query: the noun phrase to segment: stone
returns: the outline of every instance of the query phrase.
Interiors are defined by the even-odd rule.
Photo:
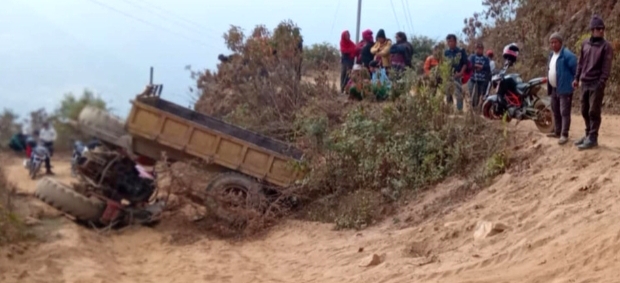
[[[508,229],[508,226],[502,223],[495,223],[488,221],[479,221],[476,226],[476,228],[474,232],[474,238],[478,240],[494,236],[503,232]]]
[[[385,254],[380,255],[382,256],[373,253],[373,254],[367,257],[362,260],[359,266],[362,267],[367,267],[374,266],[378,265],[383,262],[385,258]]]

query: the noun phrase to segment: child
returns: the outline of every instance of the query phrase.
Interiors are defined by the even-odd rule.
[[[381,68],[378,61],[374,60],[369,63],[369,69],[371,73],[371,86],[372,90],[375,95],[377,100],[384,100],[388,97],[391,86],[391,82],[388,77],[385,68]]]
[[[364,68],[363,69],[361,65],[357,64],[352,69],[350,78],[348,82],[345,87],[345,91],[348,95],[349,99],[356,100],[361,100],[364,98],[364,94],[369,90],[367,80],[368,82],[368,74]]]

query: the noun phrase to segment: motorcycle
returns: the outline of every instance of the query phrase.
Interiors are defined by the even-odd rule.
[[[37,176],[41,168],[43,162],[44,163],[47,158],[49,158],[49,152],[46,147],[41,146],[37,146],[32,150],[31,157],[28,161],[27,163],[27,167],[29,171],[29,175],[33,181]]]
[[[491,120],[499,120],[506,116],[506,121],[509,122],[513,119],[522,120],[533,120],[540,132],[549,133],[554,130],[554,125],[553,116],[550,104],[550,99],[547,97],[542,98],[538,96],[541,86],[547,83],[547,77],[534,78],[524,83],[519,74],[515,73],[507,74],[507,70],[515,62],[508,59],[506,63],[499,73],[493,76],[483,102],[481,109],[484,117]]]
[[[93,140],[87,144],[85,144],[79,140],[76,140],[73,145],[72,157],[71,162],[71,173],[73,177],[77,177],[78,172],[77,171],[78,162],[84,153],[90,150],[92,150],[96,147],[101,145],[98,140],[95,139]]]

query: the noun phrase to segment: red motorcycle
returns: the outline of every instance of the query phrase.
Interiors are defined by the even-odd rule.
[[[491,81],[491,87],[487,90],[482,107],[483,116],[488,119],[495,120],[504,119],[508,122],[513,119],[522,120],[530,120],[534,121],[538,129],[544,133],[551,133],[554,129],[554,122],[549,97],[539,97],[538,93],[543,85],[547,83],[547,77],[541,77],[532,79],[524,83],[519,74],[514,73],[508,74],[506,72],[517,60],[519,50],[516,44],[509,44],[504,49],[503,58],[506,60],[504,66],[498,74],[494,75]]]

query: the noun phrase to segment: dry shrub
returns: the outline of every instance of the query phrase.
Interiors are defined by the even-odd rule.
[[[582,40],[589,37],[589,22],[593,14],[600,14],[606,22],[606,39],[612,43],[615,51],[620,50],[620,17],[616,17],[620,12],[620,3],[614,0],[572,0],[562,1],[558,0],[546,1],[490,0],[484,2],[485,10],[466,20],[463,31],[467,36],[470,43],[476,40],[482,40],[487,48],[493,49],[496,53],[499,61],[502,61],[501,56],[502,47],[515,41],[521,49],[519,61],[512,70],[521,74],[524,79],[547,75],[547,63],[549,52],[549,36],[554,32],[560,32],[564,38],[564,45],[572,51],[577,54]],[[612,72],[607,87],[606,96],[604,102],[606,111],[616,113],[620,110],[617,106],[620,99],[620,94],[617,90],[620,82],[620,57],[615,55],[612,65]],[[469,45],[469,50],[473,52],[473,45]],[[573,105],[578,107],[579,103]]]
[[[284,140],[294,140],[299,131],[298,124],[294,123],[303,109],[313,103],[326,104],[330,102],[337,103],[337,91],[329,82],[326,72],[320,72],[314,82],[301,79],[302,53],[299,48],[301,36],[296,25],[289,21],[283,21],[272,32],[263,26],[256,26],[250,38],[238,27],[233,26],[224,37],[227,45],[234,53],[228,62],[219,64],[215,72],[209,71],[194,73],[200,93],[195,109],[200,112],[220,118],[237,125]]]
[[[391,103],[378,104],[362,103],[347,115],[346,121],[339,129],[326,136],[323,160],[312,165],[301,195],[315,208],[306,214],[311,219],[318,220],[317,215],[330,222],[335,221],[340,228],[363,228],[386,214],[386,204],[394,203],[404,194],[421,191],[451,175],[459,174],[466,178],[483,180],[480,176],[492,176],[501,172],[498,168],[507,165],[500,160],[506,143],[500,127],[470,113],[461,116],[452,114],[439,96],[430,96],[423,93],[416,96],[404,96]],[[351,209],[350,202],[358,202],[357,209]]]
[[[14,189],[13,185],[9,183],[2,167],[0,167],[0,246],[9,243],[16,241],[22,238],[23,232],[23,225],[19,218],[13,211],[12,195],[14,194]],[[5,164],[2,156],[0,156],[0,164]]]

